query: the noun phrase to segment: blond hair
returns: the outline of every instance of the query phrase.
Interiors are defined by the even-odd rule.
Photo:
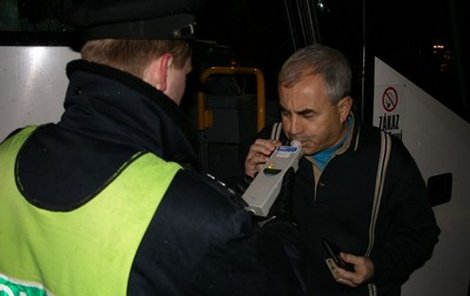
[[[153,59],[157,58],[166,53],[172,54],[174,66],[178,69],[183,68],[187,60],[191,58],[192,52],[187,42],[182,40],[131,40],[109,39],[87,41],[81,50],[82,59],[92,62],[110,66],[132,74],[142,79],[144,70]]]

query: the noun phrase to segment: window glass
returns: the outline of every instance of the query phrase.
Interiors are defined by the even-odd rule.
[[[464,119],[470,121],[470,109],[466,87],[469,85],[468,58],[464,53],[469,52],[468,37],[464,39],[463,14],[463,1],[452,0],[423,2],[409,1],[381,1],[375,4],[372,20],[373,24],[372,29],[371,40],[376,55],[419,86]]]
[[[62,18],[63,4],[63,0],[0,0],[0,45],[70,45],[75,46],[78,42],[72,27],[63,22]]]

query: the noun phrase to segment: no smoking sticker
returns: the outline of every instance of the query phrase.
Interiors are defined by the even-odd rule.
[[[382,103],[385,110],[389,112],[393,111],[397,106],[398,104],[398,94],[395,88],[393,87],[388,87],[384,92],[382,98]]]

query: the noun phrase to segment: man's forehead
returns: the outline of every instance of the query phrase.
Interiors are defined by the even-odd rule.
[[[297,113],[306,111],[307,110],[313,110],[313,107],[314,103],[312,99],[309,99],[305,97],[285,96],[280,96],[280,100],[279,101],[280,107],[282,110],[286,110]]]
[[[327,96],[317,95],[301,95],[297,96],[294,92],[289,94],[280,95],[279,99],[279,103],[281,110],[295,113],[299,114],[303,114],[311,112],[317,113],[321,110],[327,107],[331,107],[333,105],[331,100]]]

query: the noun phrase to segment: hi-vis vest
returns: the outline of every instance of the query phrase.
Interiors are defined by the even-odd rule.
[[[91,295],[126,295],[128,280],[132,263],[141,240],[160,202],[176,173],[181,168],[178,164],[165,161],[151,154],[136,154],[114,175],[114,180],[89,201],[76,209],[68,212],[52,211],[41,209],[29,203],[22,195],[18,187],[22,185],[15,178],[16,160],[19,150],[36,127],[29,127],[7,140],[0,147],[0,295],[54,295],[58,296]]]

